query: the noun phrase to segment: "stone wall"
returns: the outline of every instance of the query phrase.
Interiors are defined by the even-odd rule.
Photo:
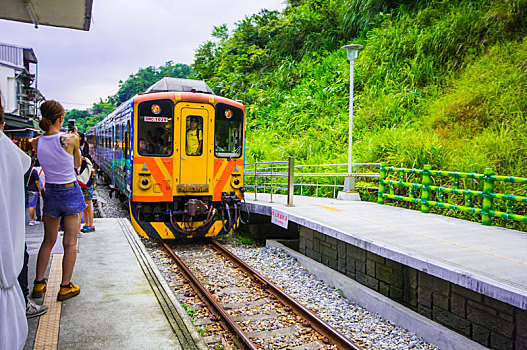
[[[485,346],[495,349],[527,350],[527,311],[488,297],[396,262],[304,227],[300,227],[299,248],[300,252],[313,259],[344,274],[362,284],[451,329]]]

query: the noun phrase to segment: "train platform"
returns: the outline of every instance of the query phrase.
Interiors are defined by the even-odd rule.
[[[72,299],[62,302],[56,301],[61,276],[62,250],[61,237],[57,240],[47,274],[48,280],[48,290],[42,299],[35,300],[39,304],[49,305],[49,311],[40,317],[28,319],[29,333],[25,349],[206,349],[206,346],[150,257],[127,219],[95,219],[96,231],[84,234],[78,239],[77,260],[72,281],[81,286],[81,293]],[[29,271],[30,283],[34,280],[36,259],[43,236],[43,224],[26,227],[26,240],[30,256]]]
[[[307,256],[404,305],[419,313],[463,334],[485,346],[496,348],[527,348],[527,234],[519,231],[491,226],[484,226],[479,223],[375,203],[300,196],[294,196],[294,207],[286,206],[286,196],[272,194],[273,203],[268,194],[245,193],[249,212],[275,218],[275,223],[284,226],[298,225],[299,236],[299,251]]]

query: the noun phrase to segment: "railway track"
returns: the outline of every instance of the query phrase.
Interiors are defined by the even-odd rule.
[[[166,242],[161,242],[165,250],[172,258],[188,283],[210,311],[212,321],[218,323],[231,334],[230,339],[238,349],[290,349],[294,350],[307,349],[362,349],[330,327],[316,315],[290,297],[278,287],[261,275],[216,241],[212,241],[210,245],[178,251],[178,248],[171,248]],[[214,267],[221,270],[214,272]]]

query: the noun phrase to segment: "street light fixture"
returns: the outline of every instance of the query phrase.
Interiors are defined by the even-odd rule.
[[[351,176],[352,172],[352,139],[353,117],[353,104],[354,70],[354,63],[359,51],[363,48],[363,45],[357,44],[351,44],[341,47],[347,51],[347,56],[350,62],[350,85],[349,120],[349,135],[348,158],[348,173],[345,179],[344,187],[344,191],[339,192],[338,199],[351,200],[360,200],[360,197],[355,190],[355,183],[356,179]]]

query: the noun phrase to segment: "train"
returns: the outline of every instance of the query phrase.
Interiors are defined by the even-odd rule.
[[[168,239],[210,237],[225,233],[232,233],[244,220],[242,216],[244,197],[245,106],[240,102],[215,95],[205,81],[165,77],[150,87],[143,93],[136,95],[116,108],[113,112],[86,132],[90,156],[95,165],[119,198],[128,201],[131,222],[135,230],[143,237],[154,239]]]

